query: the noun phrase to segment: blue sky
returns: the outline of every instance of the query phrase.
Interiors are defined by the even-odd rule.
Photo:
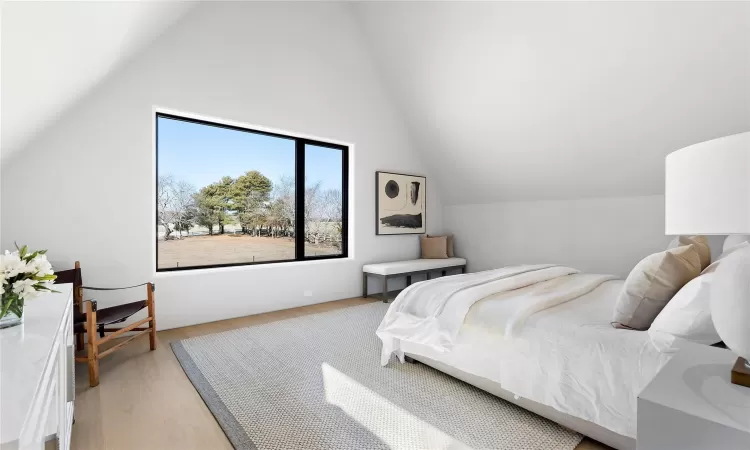
[[[172,175],[176,181],[186,181],[192,184],[198,189],[219,180],[224,176],[235,178],[251,170],[257,170],[276,183],[282,176],[294,177],[295,167],[295,145],[293,140],[280,138],[160,117],[158,121],[158,163],[159,175]],[[311,146],[306,147],[306,176],[308,184],[321,181],[323,189],[341,189],[341,154],[340,150]]]

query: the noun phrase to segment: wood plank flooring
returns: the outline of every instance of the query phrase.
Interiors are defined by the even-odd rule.
[[[143,338],[100,361],[100,386],[89,388],[86,364],[76,364],[76,411],[72,437],[72,450],[232,450],[233,448],[210,412],[182,370],[169,345],[172,341],[321,312],[363,304],[379,300],[355,298],[273,312],[170,330],[157,332],[158,348],[151,353],[148,349],[148,339]],[[576,450],[605,450],[610,448],[585,438]]]

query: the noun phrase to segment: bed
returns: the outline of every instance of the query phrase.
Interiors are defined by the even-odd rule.
[[[392,352],[402,358],[410,357],[615,448],[635,449],[637,395],[666,363],[671,355],[655,349],[647,333],[613,328],[610,324],[613,308],[623,282],[608,276],[585,274],[557,266],[525,266],[529,271],[509,270],[491,271],[433,280],[410,294],[423,304],[408,302],[409,294],[406,290],[394,301],[377,333],[383,342],[383,362],[393,364]]]

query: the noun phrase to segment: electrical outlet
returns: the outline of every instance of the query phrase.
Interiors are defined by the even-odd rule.
[[[307,297],[311,297],[313,296],[313,292],[310,290],[305,290],[303,293],[304,296]]]

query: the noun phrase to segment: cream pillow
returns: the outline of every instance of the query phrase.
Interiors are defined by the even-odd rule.
[[[701,258],[694,244],[681,246],[647,256],[637,264],[628,276],[616,303],[612,322],[613,326],[632,329],[645,330],[649,328],[654,320],[669,301],[686,283],[700,274],[701,270]]]
[[[701,270],[705,269],[711,262],[711,251],[706,237],[702,236],[676,236],[670,243],[667,250],[686,245],[695,245],[699,255],[701,263]]]

